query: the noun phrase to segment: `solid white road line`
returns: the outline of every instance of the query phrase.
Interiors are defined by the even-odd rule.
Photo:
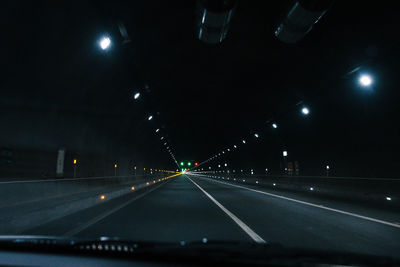
[[[207,177],[203,177],[200,179],[206,179],[219,183],[227,185],[234,187],[240,188],[259,193],[267,195],[273,197],[283,199],[294,202],[310,206],[343,214],[370,221],[390,226],[397,228],[400,228],[400,225],[386,221],[365,216],[345,211],[327,207],[322,205],[315,204],[283,196],[265,192],[263,191],[250,188],[243,186],[231,184],[226,182],[218,181],[211,179]]]
[[[97,216],[83,224],[63,234],[62,236],[72,236],[80,232],[98,222],[121,209],[130,204],[136,200],[143,197],[153,191],[165,184],[166,183],[163,183],[145,192],[114,208]]]
[[[267,242],[263,239],[248,226],[236,216],[227,209],[215,199],[201,187],[195,182],[190,178],[188,177],[189,180],[194,184],[212,201],[220,208],[247,234],[256,242],[259,243],[265,243]]]

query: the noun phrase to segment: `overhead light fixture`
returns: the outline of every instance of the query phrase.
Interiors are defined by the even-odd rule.
[[[106,50],[110,47],[111,43],[111,39],[108,37],[103,37],[99,42],[100,47],[102,50]]]
[[[303,107],[302,110],[301,110],[304,115],[308,115],[310,112],[308,108],[307,107]]]
[[[364,74],[359,77],[359,83],[364,87],[369,87],[372,83],[373,82],[371,76],[366,74]]]

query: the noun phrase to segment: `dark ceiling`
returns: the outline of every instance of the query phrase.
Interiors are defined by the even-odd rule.
[[[63,145],[75,150],[99,151],[113,157],[136,154],[153,162],[175,167],[154,131],[161,125],[177,158],[201,161],[247,137],[248,146],[225,159],[243,167],[268,166],[278,169],[281,151],[284,147],[311,175],[317,173],[328,163],[336,167],[340,175],[367,175],[386,176],[395,175],[400,162],[398,152],[400,147],[398,117],[399,111],[396,67],[399,57],[398,12],[386,4],[379,4],[375,1],[337,1],[325,16],[302,41],[294,45],[283,44],[273,36],[274,28],[292,1],[239,1],[227,38],[220,45],[208,45],[195,38],[195,1],[6,1],[3,5],[0,23],[6,27],[2,30],[1,123],[3,130],[0,136],[0,145],[55,148]],[[377,84],[368,92],[358,88],[356,80],[359,72],[348,73],[358,67],[373,74]],[[112,38],[112,48],[106,52],[99,50],[97,42],[104,33]],[[301,101],[309,106],[312,112],[308,118],[301,116],[296,105]],[[124,43],[118,29],[118,23],[124,24],[132,42]],[[266,122],[271,119],[279,122],[279,133],[273,133]],[[256,130],[262,136],[258,142],[248,139]],[[131,95],[141,89],[142,97],[136,102]],[[150,122],[145,119],[152,113],[156,118]]]

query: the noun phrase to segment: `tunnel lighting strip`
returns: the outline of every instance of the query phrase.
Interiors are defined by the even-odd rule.
[[[309,106],[304,104],[302,100],[294,105],[295,107],[300,108],[300,113],[304,116],[308,116],[310,112],[310,110]],[[206,160],[199,163],[198,167],[211,161],[222,155],[221,154],[220,151],[219,153],[218,151],[215,155]],[[274,118],[270,118],[272,119],[267,120],[267,124],[271,126],[273,129],[277,129],[278,125]],[[247,136],[249,140],[251,135],[257,139],[260,137],[259,133],[255,132],[249,136]],[[247,144],[246,138],[242,138],[240,142],[238,142],[242,144],[240,145],[243,146]],[[229,147],[231,148],[233,147],[232,152],[236,150],[236,152],[238,147],[235,143],[234,145]],[[222,154],[225,154],[225,150],[222,150]],[[230,152],[230,149],[228,148],[226,152]]]

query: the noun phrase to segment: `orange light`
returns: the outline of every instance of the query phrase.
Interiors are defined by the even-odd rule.
[[[104,200],[105,198],[104,194],[103,196],[102,194],[100,197],[101,200]]]
[[[73,164],[76,165],[77,163],[77,159],[73,159]]]
[[[157,180],[160,182],[160,179]]]
[[[153,180],[153,184],[154,183],[157,181]]]
[[[131,188],[132,192],[135,188],[133,185]]]
[[[136,166],[135,165],[134,170],[136,170]]]
[[[115,163],[114,168],[117,168],[117,164],[116,165]]]

